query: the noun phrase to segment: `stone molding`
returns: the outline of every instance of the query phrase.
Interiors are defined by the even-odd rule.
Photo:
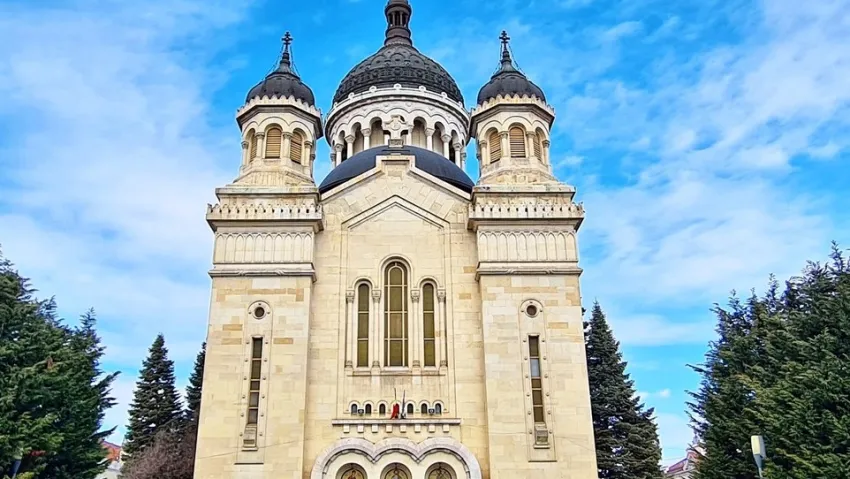
[[[578,262],[576,236],[571,231],[511,230],[478,230],[478,249],[480,262],[553,262]]]
[[[314,233],[305,231],[270,232],[227,232],[217,232],[214,241],[214,264],[272,264],[313,263]]]
[[[283,205],[277,204],[273,205],[263,204],[232,205],[227,204],[207,204],[207,221],[228,220],[299,221],[323,221],[323,213],[321,205]]]
[[[516,204],[474,204],[469,206],[468,228],[473,231],[478,231],[482,225],[526,225],[530,224],[551,225],[557,224],[570,226],[573,231],[577,231],[584,219],[584,208],[582,204],[569,202],[561,204],[556,203]]]
[[[488,100],[483,103],[476,106],[470,112],[470,117],[476,117],[498,106],[509,105],[533,105],[543,110],[547,113],[554,119],[555,113],[554,107],[535,96],[521,95],[515,94],[504,96],[500,94],[496,97]]]
[[[278,107],[283,106],[291,106],[319,119],[319,122],[321,122],[322,113],[320,109],[292,96],[284,97],[273,96],[271,97],[266,96],[262,97],[254,97],[237,110],[236,115],[238,120],[254,108],[264,106]]]
[[[479,462],[469,449],[457,440],[450,438],[432,438],[416,443],[408,439],[398,438],[388,438],[375,443],[359,438],[345,438],[338,441],[318,456],[313,467],[310,479],[337,479],[326,477],[327,468],[337,457],[349,454],[362,454],[375,464],[382,456],[395,452],[405,454],[418,463],[422,461],[430,454],[437,452],[444,452],[455,456],[463,465],[465,469],[463,477],[467,479],[482,479],[482,474]]]

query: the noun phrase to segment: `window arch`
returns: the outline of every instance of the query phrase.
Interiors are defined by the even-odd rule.
[[[488,138],[489,148],[490,164],[498,161],[501,159],[502,155],[501,139],[499,133],[495,129],[490,132]]]
[[[383,416],[386,415],[387,409],[387,408],[386,404],[382,404],[384,403],[380,404],[378,409],[379,413],[379,415]]]
[[[369,367],[369,308],[370,288],[368,284],[363,283],[358,286],[357,293],[357,354],[356,367]]]
[[[420,413],[423,415],[427,415],[428,413],[428,407],[427,403],[422,403],[420,407]]]
[[[436,358],[435,309],[435,290],[434,285],[430,283],[426,283],[422,288],[422,297],[423,339],[424,367],[436,367]]]
[[[414,414],[414,410],[415,410],[413,403],[408,403],[406,408],[407,410],[407,414]]]
[[[303,151],[304,136],[300,130],[295,130],[292,135],[290,142],[290,149],[289,156],[292,161],[298,163],[302,163]]]
[[[371,416],[372,412],[372,405],[370,404],[366,404],[364,410],[365,408],[365,415]]]
[[[282,132],[280,127],[274,126],[267,130],[266,139],[265,158],[281,158]]]
[[[542,136],[538,129],[533,138],[534,155],[539,161],[543,162],[542,151]]]
[[[248,132],[249,150],[249,159],[253,159],[257,157],[257,153],[258,145],[256,133],[253,129]]]
[[[404,264],[399,261],[394,261],[386,266],[384,282],[384,294],[385,298],[384,309],[384,366],[399,367],[407,367],[409,346],[408,339],[408,271]]]
[[[400,464],[392,464],[388,466],[385,472],[381,477],[381,479],[412,479],[408,471],[405,467]]]
[[[442,404],[438,402],[434,404],[435,414],[442,414]]]
[[[426,148],[427,144],[427,137],[425,133],[425,124],[419,119],[414,120],[414,126],[412,131],[411,140],[411,145],[419,147]]]
[[[427,475],[427,479],[454,479],[454,475],[451,468],[445,464],[439,463],[431,468],[431,469]]]
[[[350,406],[350,413],[353,415],[357,415],[359,410],[358,405],[357,403],[352,403]]]
[[[351,464],[352,465],[347,465],[340,470],[339,479],[366,479],[366,476],[363,470],[359,466]]]
[[[514,126],[509,129],[510,154],[511,158],[522,158],[526,157],[526,137],[524,129],[518,126]]]

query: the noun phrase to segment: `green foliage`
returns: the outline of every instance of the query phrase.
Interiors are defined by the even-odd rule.
[[[197,421],[200,411],[201,400],[206,348],[206,343],[203,343],[201,350],[197,355],[192,373],[189,379],[189,385],[187,386],[186,395],[187,406],[186,411],[187,420],[192,421]]]
[[[590,321],[585,324],[585,341],[590,387],[592,415],[596,442],[597,465],[600,479],[660,479],[663,475],[660,467],[661,451],[652,409],[645,410],[636,394],[633,383],[626,371],[627,362],[623,361],[621,352],[599,304],[595,302]]]
[[[53,300],[36,301],[27,280],[19,275],[9,262],[0,257],[0,472],[7,472],[17,454],[23,454],[19,477],[62,479],[91,479],[104,470],[105,451],[99,441],[112,431],[100,431],[105,410],[114,404],[108,390],[116,375],[105,375],[98,364],[104,350],[95,332],[95,320],[93,312],[85,314],[81,326],[75,329],[66,327],[56,317],[56,306]]]
[[[788,281],[781,297],[777,294],[778,286],[773,279],[767,294],[761,298],[752,297],[744,305],[733,296],[727,309],[717,308],[719,339],[712,343],[704,365],[693,368],[703,376],[700,391],[693,393],[694,401],[690,406],[696,429],[706,453],[698,464],[697,479],[754,479],[758,476],[749,445],[750,435],[760,434],[765,437],[768,457],[764,476],[769,479],[845,479],[850,466],[850,268],[839,250],[834,245],[830,264],[810,263],[801,276]]]
[[[168,353],[163,335],[159,334],[154,341],[144,362],[129,411],[129,421],[124,450],[132,456],[152,444],[157,432],[173,432],[180,428],[182,416],[180,400],[175,384],[173,361],[168,359]]]

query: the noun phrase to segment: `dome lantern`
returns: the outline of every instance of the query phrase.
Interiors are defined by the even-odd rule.
[[[390,0],[385,8],[385,12],[388,24],[386,34],[385,45],[396,44],[412,45],[411,32],[409,28],[409,24],[412,13],[412,9],[407,0]]]

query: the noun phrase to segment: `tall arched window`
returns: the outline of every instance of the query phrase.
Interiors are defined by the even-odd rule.
[[[490,162],[492,163],[496,162],[500,160],[502,155],[501,139],[499,134],[496,130],[492,130],[488,138],[489,148]]]
[[[434,286],[431,284],[425,284],[422,289],[422,303],[423,307],[422,316],[423,317],[424,363],[424,367],[436,367],[436,361],[435,319],[435,313]]]
[[[426,479],[453,479],[453,476],[449,467],[443,464],[438,464],[435,468],[431,470]]]
[[[428,412],[428,405],[424,403],[423,402],[420,406],[420,412],[422,415],[426,415]]]
[[[515,126],[510,128],[509,132],[510,148],[510,154],[512,158],[522,158],[526,157],[526,138],[524,130],[521,127]]]
[[[426,148],[427,144],[427,137],[425,133],[425,125],[419,120],[415,120],[414,127],[412,132],[411,141],[411,145],[419,147]]]
[[[541,132],[537,131],[534,136],[533,144],[534,150],[534,155],[539,161],[543,162],[542,151],[542,137]]]
[[[292,161],[300,164],[302,161],[303,150],[304,136],[299,130],[294,130],[290,143],[290,152],[289,156]]]
[[[408,361],[408,288],[407,269],[401,262],[395,261],[387,266],[385,273],[385,301],[384,336],[385,342],[384,346],[385,354],[384,362],[385,366],[398,367],[408,367]]]
[[[265,158],[281,158],[282,130],[278,127],[271,127],[266,134],[266,147]]]
[[[258,145],[256,134],[252,129],[249,133],[249,159],[252,160],[257,157],[257,153]]]
[[[370,289],[367,284],[361,284],[358,288],[357,342],[357,367],[368,367],[369,327],[369,305]]]

